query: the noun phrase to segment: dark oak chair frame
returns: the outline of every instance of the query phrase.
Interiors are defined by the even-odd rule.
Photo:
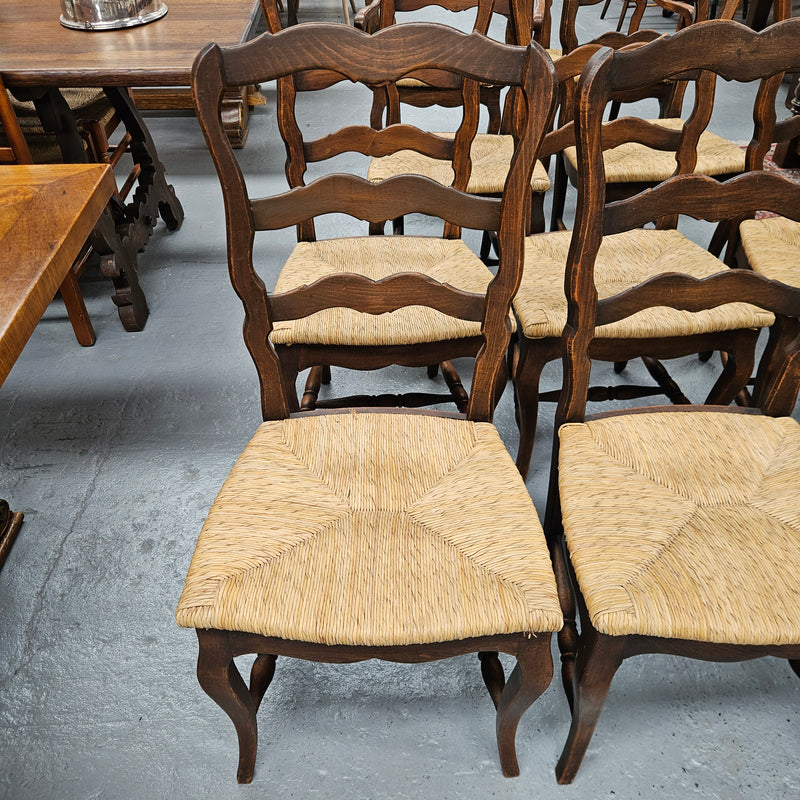
[[[268,35],[242,46],[223,50],[212,44],[199,55],[193,70],[193,88],[199,119],[223,186],[231,283],[245,306],[244,340],[259,374],[263,419],[285,419],[298,410],[293,381],[295,366],[287,367],[268,339],[274,321],[302,316],[333,304],[377,314],[414,304],[424,304],[466,319],[483,320],[483,332],[465,419],[489,421],[510,335],[507,314],[521,275],[524,232],[524,197],[552,101],[554,80],[551,63],[538,45],[513,49],[475,34],[466,35],[441,25],[413,24],[393,27],[370,36],[344,26],[308,24]],[[358,177],[328,176],[274,198],[251,199],[218,115],[225,87],[275,79],[284,83],[283,105],[291,88],[284,79],[302,70],[332,71],[374,86],[398,78],[410,69],[450,69],[465,78],[465,91],[477,95],[477,82],[487,77],[517,88],[520,117],[526,119],[503,199],[478,198],[418,176],[402,176],[375,186]],[[330,277],[280,296],[270,296],[253,267],[252,246],[254,231],[306,224],[309,217],[335,209],[372,222],[417,210],[446,218],[451,225],[496,229],[501,245],[501,265],[485,296],[466,293],[413,272],[375,282],[349,274]],[[427,661],[470,652],[480,652],[484,678],[497,708],[497,734],[504,774],[519,774],[513,741],[520,716],[551,681],[550,635],[516,634],[405,647],[326,646],[221,630],[197,630],[199,642],[198,678],[205,691],[228,713],[237,730],[240,748],[238,781],[252,780],[256,751],[256,711],[273,676],[276,654],[341,664],[373,658],[405,662]],[[377,151],[390,151],[409,137],[408,126],[392,126],[377,133],[369,127],[351,126],[334,136],[337,150],[345,151],[369,141]],[[467,103],[468,112],[457,136],[458,146],[468,145],[477,128],[477,103]],[[241,653],[258,653],[247,689],[232,659]],[[517,666],[506,684],[496,651],[516,655]],[[360,413],[436,413],[363,409]],[[320,364],[324,359],[311,348],[310,364]]]
[[[737,301],[748,302],[777,314],[758,373],[754,401],[764,414],[777,417],[792,414],[800,383],[800,291],[745,270],[728,270],[700,281],[673,273],[659,276],[612,298],[597,300],[592,266],[603,235],[633,228],[666,214],[683,214],[713,222],[739,219],[763,208],[800,221],[799,188],[778,175],[756,170],[724,182],[702,176],[678,175],[630,199],[606,205],[601,139],[605,144],[606,133],[601,128],[601,112],[611,94],[692,70],[714,70],[726,79],[744,82],[763,78],[754,111],[757,127],[769,128],[774,121],[774,87],[783,72],[797,67],[800,57],[800,19],[778,24],[759,35],[729,20],[706,22],[632,52],[599,51],[590,61],[582,78],[576,123],[580,165],[579,202],[566,279],[569,314],[561,344],[565,378],[555,425],[584,420],[595,326],[618,320],[655,305],[695,311]],[[598,632],[592,625],[563,540],[558,487],[558,442],[556,438],[545,529],[554,542],[554,553],[566,624],[559,636],[563,683],[572,711],[572,726],[555,773],[560,783],[572,782],[588,746],[616,669],[626,659],[642,653],[665,653],[713,661],[740,661],[770,655],[785,659],[800,676],[800,645],[772,646],[733,645],[646,636],[612,636]],[[699,405],[657,410],[674,413],[710,410]],[[734,407],[710,409],[725,413],[759,413]],[[581,626],[579,635],[574,620],[577,603]],[[612,414],[637,413],[630,409]]]
[[[660,360],[698,354],[706,358],[716,350],[723,355],[723,370],[709,392],[705,403],[727,405],[742,391],[753,371],[758,330],[744,329],[673,336],[665,338],[596,338],[592,342],[588,353],[593,360],[612,362],[617,373],[623,372],[628,361],[639,357],[654,380],[653,385],[627,384],[589,387],[589,401],[626,400],[664,394],[673,405],[689,405],[690,401]],[[683,96],[689,82],[695,85],[694,107],[682,132],[657,129],[641,120],[626,117],[609,122],[602,127],[601,148],[606,151],[629,139],[652,147],[677,153],[675,175],[692,173],[696,162],[696,142],[708,123],[712,111],[715,77],[713,73],[694,70],[674,73],[673,78],[658,81],[652,86],[618,87],[610,95],[609,103],[621,98],[631,99],[667,87],[661,98]],[[561,342],[556,336],[530,340],[519,332],[512,357],[517,421],[521,432],[516,464],[523,475],[527,474],[534,443],[539,402],[559,402],[562,390],[539,392],[539,379],[546,364],[559,358]],[[545,140],[542,151],[548,153],[575,143],[575,125],[571,118],[576,100],[575,85],[566,78],[577,69],[558,62],[573,59],[602,43],[617,49],[634,49],[660,37],[649,31],[639,31],[627,37],[615,33],[602,35],[593,45],[585,45],[557,62],[563,105],[569,110],[560,128]],[[773,106],[780,81],[779,77],[765,85],[760,95],[759,106],[764,122],[757,121],[745,155],[747,171],[760,169],[772,138],[774,119],[767,116],[767,110]],[[613,189],[605,183],[604,188],[607,207],[652,188],[652,184],[630,184]],[[676,227],[677,215],[662,214],[648,220],[661,229]],[[717,227],[713,239],[727,238],[736,227],[723,219]],[[720,254],[713,242],[709,249],[715,256]]]
[[[462,412],[466,407],[469,396],[452,362],[455,358],[474,357],[481,345],[480,336],[448,341],[376,347],[299,344],[277,347],[289,382],[305,369],[309,371],[297,410],[309,411],[318,408],[338,408],[357,405],[404,406],[415,407],[451,401]],[[308,164],[322,161],[347,150],[379,154],[386,152],[364,140],[341,143],[342,139],[305,140],[294,116],[294,102],[297,92],[320,91],[342,80],[342,75],[329,69],[308,69],[278,81],[278,122],[286,147],[285,173],[290,188],[303,186]],[[331,382],[330,366],[364,370],[376,370],[393,364],[414,367],[426,367],[429,377],[434,378],[440,368],[448,392],[418,392],[414,393],[348,396],[319,399],[321,386]],[[465,152],[456,141],[438,138],[429,154],[452,161],[457,176],[455,186],[465,188],[469,178],[470,164]],[[463,114],[478,117],[477,91],[472,86],[465,92],[464,82],[448,73],[445,82],[463,85],[450,96],[458,95]],[[276,33],[282,29],[274,4],[264,0],[263,7],[268,29]],[[400,133],[406,129],[399,121],[399,99],[396,92],[389,92],[393,129]],[[298,241],[313,241],[315,236],[313,220],[309,219],[298,225]],[[460,228],[445,224],[444,238],[454,238],[460,236]],[[369,221],[370,233],[381,232],[385,221]],[[490,14],[492,9],[481,0],[481,14]],[[414,71],[436,76],[437,70]],[[498,382],[498,391],[502,392],[505,380]],[[418,147],[413,141],[409,141],[408,148]],[[510,128],[508,134],[517,135]]]

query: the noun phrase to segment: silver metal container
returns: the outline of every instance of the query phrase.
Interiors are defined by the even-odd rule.
[[[167,13],[168,7],[160,0],[61,0],[62,13],[59,19],[60,23],[69,28],[84,30],[107,30],[131,27],[148,23],[160,18]]]

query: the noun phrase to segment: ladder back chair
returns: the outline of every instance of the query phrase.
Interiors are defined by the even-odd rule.
[[[641,143],[630,142],[624,150],[609,152],[606,173],[606,188],[610,200],[631,196],[671,175],[675,169],[675,158],[667,151],[658,151]],[[611,98],[608,118],[613,121],[620,114],[621,105],[653,97],[658,103],[658,124],[670,129],[680,128],[685,122],[681,116],[686,83],[678,79],[620,94]],[[698,158],[696,170],[723,180],[744,170],[744,153],[738,144],[706,130],[698,144]],[[577,185],[577,166],[574,146],[566,148],[557,160],[553,183],[553,202],[551,230],[565,230],[563,218],[568,184]],[[565,0],[561,21],[560,36],[564,54],[578,46],[575,20],[579,9],[587,4],[586,0]],[[720,19],[731,19],[736,11],[738,0],[726,0],[720,12]],[[710,114],[713,109],[713,91],[703,94],[707,108],[702,112]],[[628,31],[629,36],[644,32],[638,30],[638,24],[632,23]],[[721,230],[717,254],[723,248],[725,231]],[[565,114],[571,113],[571,106],[567,104],[562,107]],[[698,6],[698,21],[703,19],[700,2]],[[645,32],[651,38],[654,32]],[[569,118],[562,116],[562,122]]]
[[[357,17],[356,26],[371,32],[396,24],[398,12],[408,12],[438,6],[453,12],[476,9],[474,30],[488,35],[494,14],[505,19],[505,41],[524,47],[532,38],[545,48],[549,46],[551,0],[539,0],[534,4],[509,0],[374,0]],[[470,153],[470,176],[466,190],[470,193],[498,197],[502,192],[513,149],[511,136],[513,96],[505,96],[505,114],[501,108],[501,97],[504,87],[482,82],[480,89],[481,103],[487,107],[489,114],[487,132],[476,136]],[[460,89],[455,77],[427,71],[410,76],[390,85],[375,89],[371,122],[376,129],[382,127],[385,115],[386,125],[399,123],[403,103],[421,107],[435,105],[450,107],[460,104]],[[404,173],[422,174],[446,185],[453,181],[453,174],[447,161],[412,151],[402,151],[372,160],[369,170],[369,179],[381,180]],[[530,230],[544,230],[544,196],[551,186],[546,165],[537,160],[531,182]],[[492,232],[486,231],[481,246],[481,258],[491,266]],[[393,233],[403,233],[404,219],[393,220]],[[383,233],[385,226],[383,222],[372,228],[372,233]],[[452,133],[439,133],[451,137]]]
[[[258,371],[264,420],[225,482],[201,532],[177,610],[178,625],[196,629],[199,641],[198,677],[202,688],[230,715],[239,736],[239,782],[251,781],[256,757],[256,711],[273,676],[277,655],[328,662],[355,662],[370,658],[413,663],[478,651],[485,683],[497,708],[497,741],[504,774],[518,775],[514,738],[519,718],[551,679],[550,634],[561,627],[561,615],[549,553],[532,502],[491,421],[496,385],[510,335],[509,308],[520,277],[524,231],[523,199],[554,92],[552,66],[540,46],[511,47],[439,25],[410,23],[368,35],[341,25],[307,24],[225,50],[211,44],[198,57],[193,70],[193,90],[199,119],[220,177],[225,204],[230,278],[245,307],[244,339]],[[418,176],[404,176],[379,184],[339,173],[273,197],[251,198],[218,116],[224,86],[283,79],[297,71],[331,70],[371,86],[426,68],[453,71],[473,90],[488,77],[519,88],[520,115],[525,116],[504,194],[500,199],[475,197]],[[412,305],[479,324],[481,344],[466,414],[368,408],[298,413],[291,370],[286,369],[273,340],[280,322],[325,311],[334,305],[366,315],[385,315]],[[497,229],[501,245],[500,265],[488,287],[453,286],[446,275],[432,277],[418,270],[426,247],[442,255],[459,240],[420,240],[412,258],[401,256],[404,237],[366,236],[300,244],[345,265],[271,295],[254,269],[252,247],[255,230],[289,227],[334,210],[371,221],[417,210],[440,214],[453,225]],[[434,153],[444,147],[434,135],[395,125],[382,131],[351,125],[328,139],[343,151],[370,141],[378,152],[424,140]],[[363,248],[386,246],[397,259],[385,274],[353,274]],[[257,654],[247,688],[232,659],[242,653]],[[477,128],[477,114],[468,114],[455,137],[466,149]],[[506,684],[497,651],[516,655],[517,665]]]
[[[800,287],[800,225],[795,221],[779,215],[762,212],[756,218],[743,220],[739,227],[739,249],[736,261],[737,266],[748,267],[772,279]],[[776,124],[774,139],[779,142],[800,136],[800,116],[792,116]]]
[[[579,205],[565,276],[568,311],[561,344],[565,381],[556,417],[558,431],[544,528],[553,541],[561,538],[564,548],[554,547],[556,573],[565,585],[568,571],[576,595],[564,594],[565,626],[559,638],[564,683],[572,710],[572,726],[556,770],[559,783],[571,783],[586,751],[614,675],[624,659],[643,653],[666,653],[714,661],[738,661],[769,655],[785,658],[800,675],[800,520],[796,495],[800,465],[800,424],[791,417],[800,383],[800,290],[747,270],[721,268],[691,274],[670,257],[635,285],[604,286],[597,271],[608,242],[660,215],[681,214],[715,223],[766,210],[800,221],[800,188],[783,176],[756,170],[723,182],[702,175],[680,174],[633,198],[605,205],[602,111],[611,93],[692,70],[713,71],[729,81],[761,81],[753,111],[756,126],[769,127],[774,116],[774,83],[800,62],[800,20],[785,21],[759,34],[731,21],[707,21],[632,51],[601,50],[589,62],[581,82],[576,123],[580,168]],[[710,314],[735,304],[775,316],[753,394],[758,410],[701,406],[637,408],[585,418],[590,366],[598,330],[644,314]],[[580,635],[574,623],[575,603],[580,614]]]
[[[343,308],[297,320],[278,320],[271,335],[290,384],[302,370],[310,370],[298,409],[377,404],[419,406],[453,401],[463,411],[469,397],[450,361],[457,357],[474,358],[483,342],[479,325],[426,310],[406,309],[390,315],[375,316]],[[316,242],[316,229],[312,214],[298,226],[298,243],[282,269],[274,289],[280,294],[347,267],[375,280],[399,269],[401,264],[468,291],[484,291],[492,274],[460,238],[460,228],[445,219],[441,240],[424,237],[360,237],[334,242]],[[301,80],[303,89],[326,87],[342,78],[331,70],[307,69],[278,80],[278,124],[287,149],[286,174],[290,189],[303,187],[311,164],[325,169],[328,161],[342,153],[354,153],[373,158],[399,152],[416,152],[445,161],[455,178],[454,188],[464,191],[470,176],[469,154],[476,135],[471,129],[478,119],[477,84],[463,80],[462,115],[465,124],[458,139],[429,133],[413,126],[397,124],[384,129],[392,133],[367,135],[360,127],[358,136],[350,136],[348,130],[310,140],[296,118],[297,82]],[[330,366],[361,370],[377,370],[393,364],[428,368],[431,377],[440,364],[448,393],[423,392],[389,395],[318,398],[321,382],[330,381]],[[442,219],[435,204],[425,201],[416,210]],[[380,181],[369,174],[369,184],[392,186],[389,179]],[[519,133],[515,131],[509,137],[512,149],[518,145]],[[500,378],[497,391],[502,392],[506,379]],[[543,129],[548,119],[534,123]]]
[[[364,362],[363,336],[357,344],[356,353],[350,353],[342,347],[327,348],[327,358],[315,365],[309,360],[314,353],[293,348],[280,351],[286,356],[297,354],[299,358],[298,371],[309,369],[300,405],[301,410],[311,410],[320,407],[372,404],[417,406],[452,400],[461,411],[467,402],[467,395],[458,373],[450,360],[456,356],[474,354],[478,339],[468,343],[462,335],[455,350],[436,344],[436,331],[419,332],[423,339],[409,339],[409,331],[402,333],[393,329],[384,332],[382,343],[392,349],[385,352],[406,359],[399,362],[386,361],[386,354],[371,366]],[[356,367],[363,362],[366,368],[377,368],[392,363],[403,363],[408,366],[423,366],[418,357],[407,360],[415,344],[419,355],[444,358],[426,363],[429,378],[435,378],[440,368],[449,394],[423,392],[412,394],[347,397],[319,400],[321,386],[331,382],[330,358],[334,351],[338,358],[337,365]],[[337,150],[328,148],[322,136],[314,142],[301,134],[301,128],[293,117],[296,93],[324,90],[342,81],[342,75],[332,70],[311,69],[298,72],[279,84],[278,117],[287,153],[285,172],[288,184],[292,188],[303,185],[308,166],[314,162],[323,162],[337,154]],[[481,139],[480,133],[474,137],[469,160],[456,146],[451,134],[447,134],[451,141],[438,143],[437,161],[410,142],[405,149],[395,147],[385,154],[376,152],[379,160],[390,160],[399,155],[406,163],[398,173],[419,173],[427,163],[437,164],[447,175],[443,182],[452,184],[455,170],[470,183],[478,166],[475,157],[475,139]],[[464,94],[461,76],[429,69],[422,72],[425,77],[438,76],[441,84],[447,86],[448,105],[464,107],[465,102],[472,107],[468,113],[477,113],[477,97],[472,93]],[[276,34],[283,28],[272,0],[261,0],[268,30]],[[466,275],[470,280],[487,281],[489,274],[470,256]],[[386,94],[393,123],[400,131],[399,98],[397,91]],[[307,223],[298,229],[299,239],[310,240],[314,235],[313,223]],[[381,246],[373,245],[376,251],[365,268],[379,268]],[[370,166],[367,177],[374,182],[391,177],[392,173],[375,174]],[[369,123],[374,127],[374,96],[384,92],[385,86],[373,88],[373,106]],[[370,233],[383,233],[385,221],[369,224]],[[491,7],[480,0],[480,14],[487,18],[491,13]],[[510,161],[514,145],[509,135],[505,156]],[[412,240],[406,240],[400,247],[405,251]],[[396,232],[402,233],[402,226],[397,219]],[[296,263],[288,266],[296,274]],[[478,26],[489,27],[487,20]],[[494,85],[499,95],[502,87]],[[446,236],[455,235],[451,228]],[[496,188],[502,189],[502,181]]]
[[[625,400],[663,394],[674,404],[691,403],[660,360],[718,351],[724,355],[724,367],[709,391],[706,402],[728,405],[745,386],[753,370],[759,329],[772,325],[773,315],[754,307],[731,304],[698,315],[654,310],[599,328],[589,350],[592,359],[613,363],[619,373],[630,359],[642,358],[654,384],[627,383],[590,387],[590,400]],[[518,348],[513,369],[516,409],[521,434],[517,463],[523,475],[527,473],[533,447],[539,402],[559,400],[561,390],[540,394],[540,378],[544,365],[559,358],[561,334],[568,310],[562,287],[569,265],[570,231],[557,231],[527,238],[525,273],[513,306],[518,319]],[[625,230],[604,239],[595,264],[595,281],[603,297],[671,268],[699,277],[717,272],[725,265],[718,257],[677,231],[677,217],[666,212],[646,221],[656,223],[656,229]],[[672,162],[674,174],[702,172],[700,147],[710,115],[716,75],[711,71],[695,70],[669,73],[666,64],[659,65],[667,76],[694,85],[694,107],[684,126],[667,128],[655,121],[626,117],[602,124],[600,144],[604,161],[604,178],[619,166],[630,147],[648,149]],[[771,79],[760,89],[760,116],[754,123],[753,138],[741,155],[747,170],[759,170],[771,141],[775,117],[765,111],[774,102],[780,79]],[[615,87],[611,97],[640,90],[647,84]],[[637,47],[660,55],[664,50],[652,49],[662,37]],[[603,186],[608,214],[614,203],[604,179]],[[566,134],[575,134],[571,122],[563,127]],[[640,187],[640,191],[653,187],[649,183]]]

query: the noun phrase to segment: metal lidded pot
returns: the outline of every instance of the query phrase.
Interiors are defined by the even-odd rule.
[[[168,9],[163,0],[61,0],[62,13],[59,19],[60,23],[69,28],[94,31],[110,30],[131,27],[148,23],[157,20],[166,14]]]

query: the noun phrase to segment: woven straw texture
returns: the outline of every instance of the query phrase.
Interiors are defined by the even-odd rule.
[[[740,227],[741,241],[751,268],[772,280],[777,280],[795,286],[800,286],[800,223],[781,217],[773,217],[765,219],[744,221]]]
[[[665,180],[673,174],[676,168],[675,151],[662,151],[633,142],[628,142],[604,152],[606,183],[655,182]],[[697,148],[697,160],[694,173],[714,176],[742,172],[745,168],[745,153],[739,146],[709,131],[705,131],[700,136]],[[670,129],[680,129],[684,123],[682,119],[658,119],[649,121]],[[564,149],[564,154],[572,166],[577,170],[577,156],[575,146]]]
[[[60,162],[63,158],[55,135],[44,131],[32,101],[18,101],[9,95],[15,112],[34,161],[38,163]],[[96,122],[107,123],[113,113],[113,108],[102,90],[95,88],[61,89],[61,91],[72,112],[79,131],[88,123]]]
[[[424,415],[352,412],[345,414],[302,417],[262,424],[223,485],[200,535],[175,618],[180,626],[245,631],[294,640],[330,644],[385,646],[453,640],[502,633],[555,631],[562,621],[551,565],[538,517],[524,485],[493,425]]]
[[[595,628],[609,635],[637,634],[715,642],[758,645],[800,643],[800,505],[797,501],[797,477],[800,472],[800,426],[794,420],[715,412],[662,413],[624,415],[560,428],[559,484],[565,533],[573,566]]]
[[[472,194],[502,194],[513,154],[513,138],[507,135],[479,134],[474,138],[471,150],[472,166],[467,191]],[[374,159],[369,163],[368,180],[378,182],[393,176],[403,174],[420,174],[445,185],[451,185],[455,176],[450,161],[434,159],[412,150],[403,150],[384,157]],[[531,180],[532,191],[539,193],[546,192],[550,187],[550,181],[544,166],[537,160]],[[453,132],[435,134],[444,137],[453,138]]]
[[[434,237],[372,236],[298,243],[280,273],[274,293],[285,292],[335,273],[356,273],[377,280],[401,272],[421,272],[436,280],[466,291],[484,293],[492,277],[491,273],[472,250],[461,240],[446,240]],[[344,308],[330,308],[301,319],[276,323],[270,339],[277,344],[315,344],[365,346],[386,345],[403,345],[480,336],[481,323],[456,319],[424,306],[409,306],[387,314],[371,315]]]
[[[701,278],[727,269],[719,260],[675,230],[637,229],[604,237],[595,264],[595,280],[599,298],[611,297],[660,273],[679,272]],[[564,274],[571,232],[566,231],[531,236],[526,239],[525,268],[520,288],[514,302],[514,308],[525,336],[531,339],[560,336],[567,319],[567,306],[564,291]],[[733,303],[693,314],[665,307],[650,308],[614,323],[597,328],[596,335],[603,338],[642,338],[687,335],[698,333],[769,326],[775,321],[772,314],[746,304]]]

